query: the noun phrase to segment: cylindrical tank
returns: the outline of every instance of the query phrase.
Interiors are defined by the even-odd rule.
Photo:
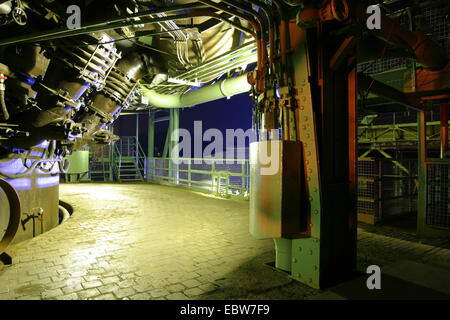
[[[19,195],[21,206],[21,223],[12,243],[16,243],[33,237],[33,219],[34,221],[34,237],[53,228],[59,224],[59,168],[57,164],[48,172],[39,170],[39,168],[34,169],[22,176],[15,178],[7,178],[6,180],[12,185]],[[4,191],[0,188],[0,237],[3,237],[9,218],[10,205]],[[23,166],[22,159],[12,159],[0,161],[0,172],[9,175],[13,175],[18,174],[28,169]],[[46,168],[51,165],[50,162]],[[36,218],[32,218],[33,214]]]

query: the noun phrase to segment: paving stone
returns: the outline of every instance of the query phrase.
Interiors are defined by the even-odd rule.
[[[92,288],[90,289],[84,290],[77,292],[78,297],[83,300],[94,297],[100,294],[99,290],[96,288]]]
[[[78,298],[77,294],[73,292],[73,293],[68,294],[61,296],[57,297],[59,301],[60,300],[78,300]]]
[[[139,293],[129,297],[131,301],[132,300],[150,300],[151,298],[151,296],[149,294],[145,293]]]
[[[113,292],[116,297],[120,299],[125,298],[123,297],[128,297],[135,294],[136,292],[134,289],[129,287],[130,288],[120,288],[114,291]]]
[[[78,284],[69,284],[65,287],[62,287],[61,290],[66,294],[77,292],[83,290],[83,288],[81,284],[77,283]]]
[[[45,290],[41,295],[43,299],[54,298],[59,297],[57,296],[62,296],[64,295],[61,289],[53,289],[49,290]]]
[[[152,290],[149,292],[152,298],[157,298],[165,296],[169,294],[170,292],[163,288],[160,288]]]
[[[202,283],[194,279],[191,279],[183,282],[182,283],[183,285],[188,288],[193,288],[198,286]]]
[[[94,300],[113,300],[117,299],[115,297],[112,293],[108,293],[106,294],[100,295],[93,298],[91,299]]]
[[[101,281],[97,280],[93,280],[95,281],[86,282],[82,283],[83,288],[87,289],[92,288],[98,287],[103,285]]]
[[[115,283],[112,283],[98,287],[98,289],[101,293],[105,293],[112,292],[119,289],[119,288]]]
[[[172,293],[181,292],[185,290],[185,287],[183,285],[179,284],[173,284],[175,285],[168,286],[166,289],[170,292]]]
[[[185,295],[190,297],[195,296],[196,296],[200,295],[204,293],[204,291],[199,288],[190,288],[192,289],[188,289],[184,291],[184,293]]]
[[[170,300],[185,300],[190,299],[187,296],[180,292],[176,292],[166,296],[167,299]]]
[[[176,188],[149,184],[84,184],[61,184],[60,189],[60,198],[72,204],[75,211],[69,220],[51,231],[8,247],[8,253],[13,256],[14,262],[11,266],[0,265],[0,299],[113,299],[247,299],[251,297],[277,299],[301,299],[312,297],[320,292],[297,282],[288,280],[284,274],[268,268],[263,264],[274,261],[275,253],[273,240],[255,240],[248,232],[248,202],[218,199]],[[387,230],[382,227],[362,227],[358,226],[358,268],[363,271],[370,264],[382,265],[405,259],[410,259],[446,268],[450,265],[450,240],[422,238],[399,230]]]

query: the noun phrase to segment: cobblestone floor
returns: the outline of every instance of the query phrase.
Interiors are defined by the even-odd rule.
[[[304,299],[322,293],[290,279],[285,273],[275,271],[265,264],[274,260],[274,246],[271,240],[256,240],[248,233],[248,202],[214,198],[176,188],[156,185],[96,184],[65,184],[60,187],[61,199],[71,204],[75,211],[68,221],[38,237],[19,243],[7,249],[14,260],[13,266],[0,266],[0,299]],[[367,265],[376,263],[381,266],[402,259],[408,259],[450,268],[450,248],[448,239],[426,240],[388,228],[378,229],[365,226],[358,229],[358,268],[364,270]]]

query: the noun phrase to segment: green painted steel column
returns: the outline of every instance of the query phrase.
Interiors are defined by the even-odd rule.
[[[136,167],[139,168],[139,133],[139,113],[136,113],[136,135],[135,139],[136,143],[135,147],[136,161]]]
[[[109,173],[109,181],[112,182],[113,182],[114,178],[113,176],[114,164],[115,166],[114,161],[113,150],[114,144],[110,144],[108,148],[108,156],[110,160]]]
[[[291,270],[291,266],[292,244],[292,239],[279,238],[277,239],[273,239],[275,244],[276,253],[276,257],[275,268],[290,272]]]
[[[150,170],[151,166],[150,163],[156,161],[152,158],[154,158],[154,118],[155,114],[151,112],[149,112],[148,119],[148,146],[147,167],[147,181],[150,180]]]
[[[178,165],[172,162],[172,158],[178,158],[178,150],[174,150],[174,148],[178,143],[179,115],[179,109],[177,108],[175,109],[170,109],[170,122],[168,135],[169,139],[169,157],[171,160],[169,164],[171,170],[170,173],[170,177],[175,178],[173,181],[174,183],[178,183]],[[172,152],[175,151],[176,155]]]
[[[154,113],[150,112],[149,114],[148,123],[148,158],[153,158],[154,156],[154,127],[155,129],[154,120]]]

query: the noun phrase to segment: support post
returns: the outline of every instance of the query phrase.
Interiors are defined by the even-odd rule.
[[[440,121],[441,133],[440,138],[441,136],[440,155],[441,159],[442,159],[446,158],[446,154],[448,149],[448,99],[441,99],[440,102]]]
[[[323,49],[331,30],[318,29],[305,31],[291,24],[290,28],[291,42],[295,48],[292,57],[292,64],[294,71],[294,79],[295,98],[298,103],[296,118],[297,136],[303,147],[303,164],[305,179],[305,206],[299,214],[308,214],[308,229],[302,237],[291,239],[275,239],[277,256],[276,267],[290,272],[292,278],[314,288],[324,288],[345,280],[356,274],[356,233],[357,155],[356,151],[357,143],[356,121],[357,117],[357,84],[356,61],[354,53],[349,51],[344,63],[330,68],[330,52]]]
[[[151,169],[150,162],[155,162],[154,155],[154,134],[155,132],[154,127],[155,129],[154,120],[155,115],[153,112],[149,112],[148,119],[148,146],[147,167],[147,181],[150,180],[150,167]]]
[[[170,172],[169,176],[174,179],[172,179],[173,183],[178,184],[179,173],[178,170],[178,165],[172,162],[172,158],[178,158],[178,150],[174,150],[174,148],[178,143],[178,135],[175,136],[175,133],[177,133],[179,128],[179,108],[170,109],[170,121],[168,133],[169,158],[170,158],[169,166]],[[173,154],[173,151],[175,151],[176,154]]]

